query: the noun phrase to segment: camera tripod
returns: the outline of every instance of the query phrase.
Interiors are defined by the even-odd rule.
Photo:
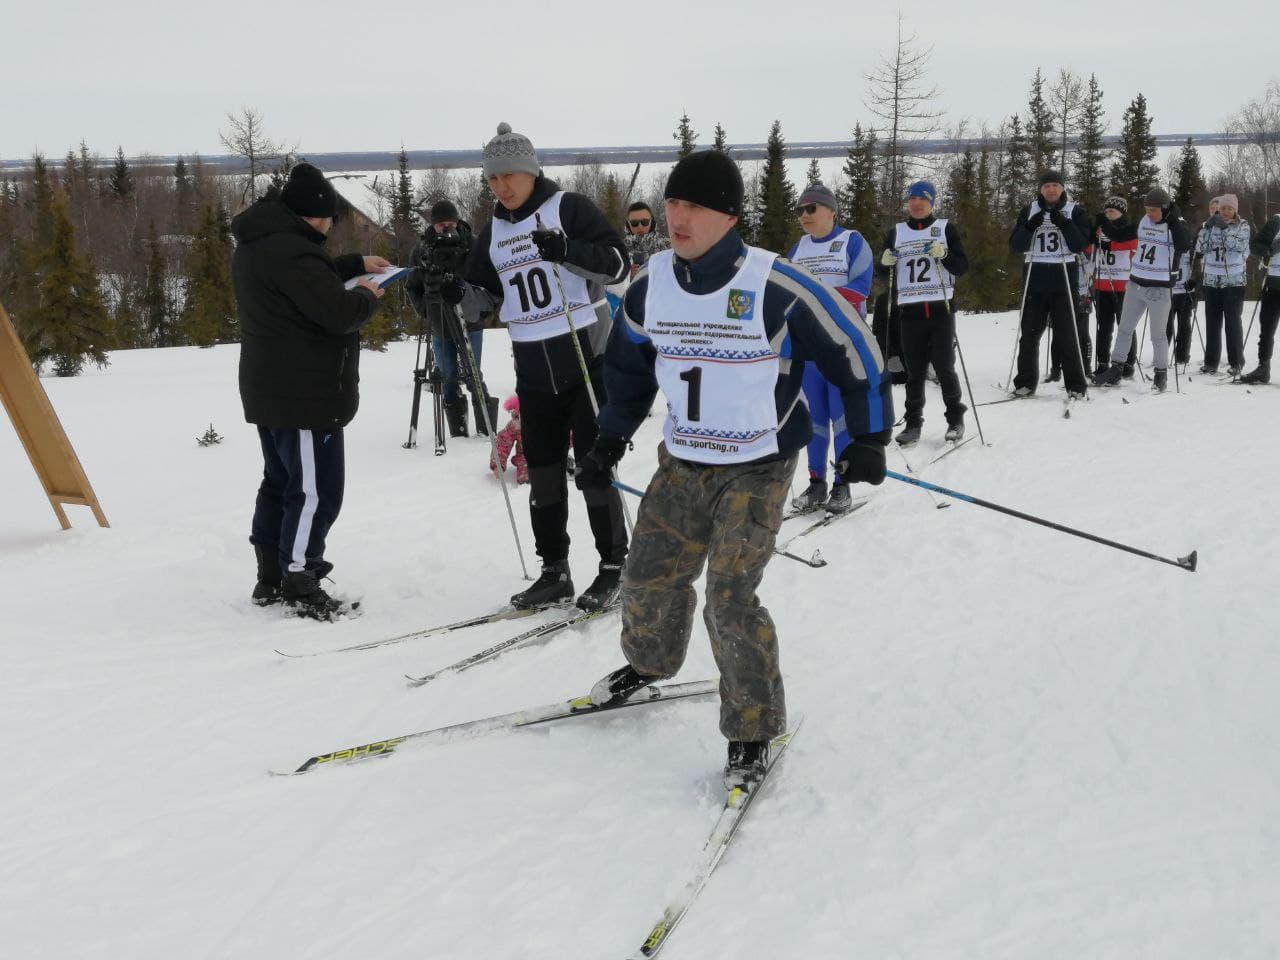
[[[406,449],[415,449],[417,445],[418,422],[423,384],[427,385],[432,396],[435,455],[440,456],[446,452],[446,433],[443,387],[444,381],[443,375],[435,361],[431,338],[427,332],[427,323],[424,318],[418,336],[413,373],[414,385],[408,440],[402,445]],[[426,348],[424,364],[423,350],[424,343]]]

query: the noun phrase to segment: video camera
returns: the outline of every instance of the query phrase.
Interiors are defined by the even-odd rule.
[[[452,229],[436,234],[433,227],[427,227],[428,232],[423,234],[423,241],[417,246],[417,268],[422,271],[424,285],[429,293],[461,273],[470,250],[470,242],[467,237]]]

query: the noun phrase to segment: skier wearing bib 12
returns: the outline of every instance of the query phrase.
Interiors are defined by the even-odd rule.
[[[512,338],[523,442],[531,486],[530,511],[536,550],[543,563],[542,576],[526,590],[510,598],[516,607],[531,607],[568,599],[575,593],[568,565],[569,548],[566,459],[571,435],[576,457],[585,456],[597,436],[591,389],[601,405],[605,402],[602,361],[611,321],[603,286],[624,280],[630,267],[621,238],[588,197],[563,191],[543,175],[531,141],[504,123],[483,150],[483,172],[497,199],[491,223],[481,232],[464,268],[464,281],[447,282],[439,291],[443,300],[460,305],[467,320],[496,307]],[[585,609],[598,609],[615,601],[627,540],[619,493],[607,487],[584,491],[588,517],[600,560],[597,577],[576,602]]]
[[[908,219],[893,226],[885,235],[881,263],[886,273],[892,271],[893,307],[900,316],[902,344],[907,370],[905,425],[895,440],[904,448],[919,442],[922,428],[927,367],[933,365],[943,397],[947,424],[946,441],[957,441],[963,438],[965,406],[955,366],[955,322],[950,303],[954,290],[954,278],[966,272],[969,265],[956,226],[947,219],[939,220],[932,213],[937,191],[931,182],[921,180],[908,187]]]
[[[808,186],[797,202],[799,219],[805,234],[791,249],[788,259],[807,270],[850,302],[865,320],[865,303],[870,291],[874,267],[871,249],[858,231],[837,227],[835,221],[837,203],[834,195],[824,184]],[[814,433],[808,445],[809,486],[801,496],[792,501],[793,510],[805,512],[824,507],[831,513],[846,513],[852,505],[848,487],[836,474],[828,499],[826,477],[829,450],[834,439],[834,454],[843,450],[849,439],[841,412],[840,391],[826,380],[813,362],[806,362],[802,382]]]
[[[674,249],[654,255],[627,291],[605,358],[610,401],[600,414],[600,437],[576,474],[583,489],[607,487],[611,469],[662,387],[669,408],[657,468],[640,506],[622,586],[622,649],[628,663],[593,686],[592,702],[603,704],[624,700],[649,683],[677,674],[685,658],[697,599],[692,584],[707,565],[704,619],[721,676],[720,730],[729,741],[726,783],[744,787],[764,776],[770,740],[785,731],[786,713],[774,624],[755,594],[775,543],[796,461],[812,430],[800,396],[804,362],[810,359],[840,391],[850,442],[838,457],[843,481],[881,483],[885,476],[885,447],[893,420],[891,382],[871,332],[850,302],[803,270],[767,251],[746,246],[734,228],[743,208],[743,183],[735,162],[717,151],[698,151],[677,163],[666,185],[666,219]]]
[[[1047,171],[1040,178],[1039,196],[1021,211],[1009,239],[1011,252],[1025,254],[1026,294],[1022,316],[1016,375],[1013,382],[1016,396],[1025,397],[1035,393],[1039,376],[1038,361],[1039,343],[1047,322],[1052,322],[1052,336],[1060,347],[1059,356],[1063,369],[1065,387],[1071,397],[1085,397],[1087,388],[1083,365],[1084,345],[1077,351],[1078,332],[1075,310],[1078,265],[1074,255],[1082,252],[1089,243],[1090,225],[1083,208],[1067,197],[1061,173]]]

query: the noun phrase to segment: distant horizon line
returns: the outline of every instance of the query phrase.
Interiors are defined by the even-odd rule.
[[[546,167],[676,162],[679,146],[664,144],[639,146],[546,148],[537,150],[541,164]],[[331,173],[398,168],[400,151],[299,151],[295,154]],[[480,168],[482,159],[481,148],[457,150],[405,150],[410,170]],[[126,156],[134,166],[174,165],[177,161],[199,159],[202,165],[230,173],[247,171],[249,165],[242,157],[229,154],[204,155],[197,152],[187,154]],[[964,137],[908,141],[910,155],[950,154],[995,147],[1004,143],[997,137]],[[1181,147],[1189,138],[1195,146],[1245,145],[1250,141],[1245,135],[1220,133],[1154,134],[1157,147]],[[852,140],[835,141],[801,141],[786,143],[787,159],[828,158],[846,156]],[[728,150],[740,160],[760,160],[766,157],[767,143],[728,144]],[[31,170],[31,159],[0,160],[0,171],[19,173]],[[1102,137],[1105,147],[1114,147],[1122,140],[1118,134]],[[65,157],[45,158],[50,168],[64,167]],[[116,158],[94,155],[100,166],[110,166]],[[1078,146],[1078,138],[1069,138],[1068,145]],[[697,145],[696,150],[710,149],[709,145]]]

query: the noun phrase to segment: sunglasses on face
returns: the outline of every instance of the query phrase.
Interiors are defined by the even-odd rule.
[[[629,226],[633,228],[642,227],[648,227],[652,221],[648,217],[643,219],[632,219],[628,220]]]
[[[804,205],[797,208],[797,214],[807,214],[811,215],[815,213],[818,207],[817,203],[812,203]]]

